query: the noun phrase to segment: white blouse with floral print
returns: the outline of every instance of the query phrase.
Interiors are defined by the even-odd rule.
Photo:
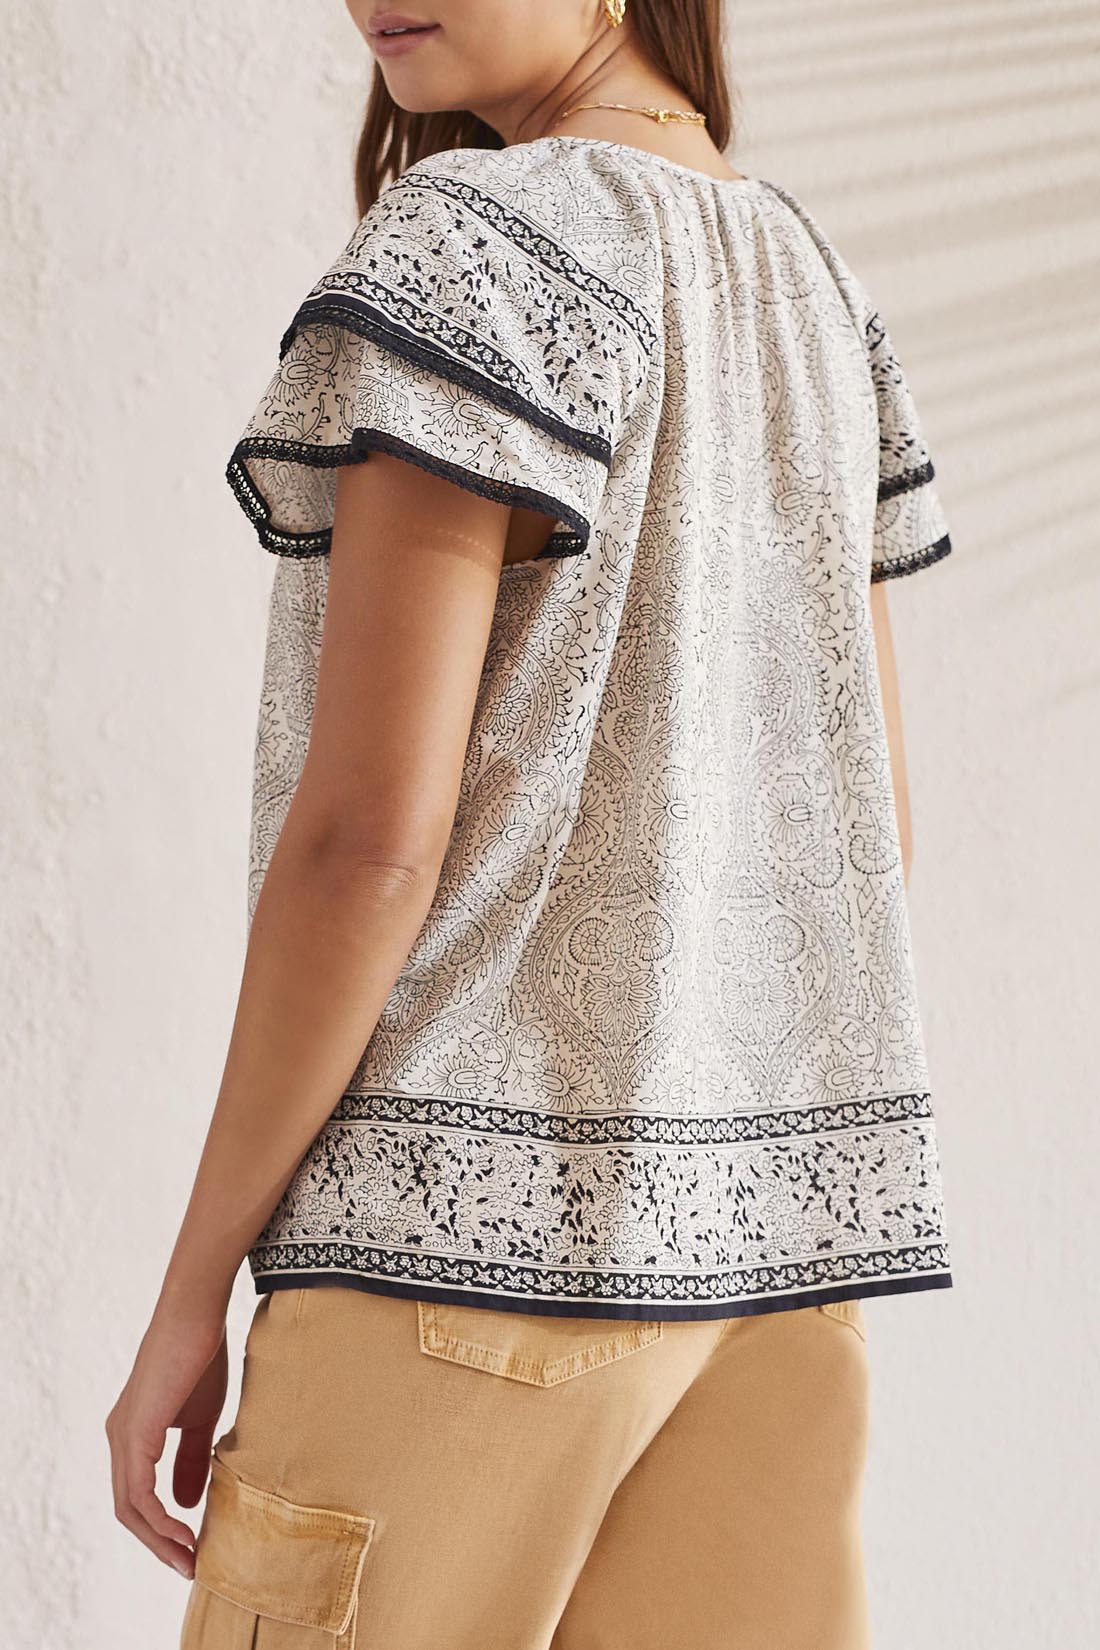
[[[717,1317],[951,1285],[940,1175],[869,601],[870,583],[934,565],[951,547],[915,405],[880,315],[814,217],[784,188],[759,178],[720,180],[615,141],[555,135],[497,150],[459,148],[428,156],[390,183],[291,318],[275,374],[230,459],[227,478],[276,563],[255,758],[249,918],[302,766],[312,715],[337,467],[385,450],[491,497],[546,511],[555,530],[536,558],[503,568],[449,846],[431,909],[355,1072],[248,1256],[257,1291],[325,1283],[505,1309],[644,1320]]]

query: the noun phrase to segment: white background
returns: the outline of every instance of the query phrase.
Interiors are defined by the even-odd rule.
[[[271,558],[262,553],[222,478],[227,456],[274,366],[282,328],[355,224],[350,163],[371,62],[338,0],[199,0],[158,8],[127,0],[38,0],[5,18],[7,104],[0,192],[4,270],[3,639],[5,1192],[2,1572],[5,1639],[20,1650],[173,1650],[187,1587],[113,1521],[103,1424],[142,1334],[184,1203],[222,1067],[244,952],[248,791]],[[891,585],[916,833],[911,915],[943,1158],[957,1287],[866,1304],[876,1392],[865,1520],[876,1650],[1087,1650],[1097,1639],[1097,1080],[1093,1042],[1097,989],[1098,647],[1097,182],[1093,158],[1099,30],[1094,4],[979,0],[758,0],[731,6],[733,69],[744,100],[733,165],[789,186],[809,206],[878,299],[921,409],[956,550],[946,562]],[[233,1313],[234,1374],[254,1296],[242,1272]]]

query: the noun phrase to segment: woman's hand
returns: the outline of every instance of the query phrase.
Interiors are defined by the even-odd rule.
[[[193,1577],[195,1536],[188,1526],[170,1515],[156,1495],[155,1466],[162,1455],[169,1426],[182,1429],[173,1469],[173,1494],[179,1505],[194,1506],[205,1489],[214,1432],[225,1401],[227,1386],[227,1357],[224,1316],[199,1319],[157,1310],[139,1347],[132,1371],[105,1423],[110,1446],[115,1511],[117,1518],[160,1558],[189,1579]]]

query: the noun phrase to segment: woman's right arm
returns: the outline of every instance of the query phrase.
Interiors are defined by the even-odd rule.
[[[223,1329],[226,1306],[239,1265],[350,1078],[429,910],[454,819],[463,764],[508,538],[510,508],[383,453],[339,471],[322,641],[307,756],[255,907],[225,1070],[189,1201],[150,1324],[126,1386],[108,1419],[117,1517],[159,1556],[191,1576],[193,1531],[168,1513],[156,1494],[154,1469],[170,1426],[182,1430],[173,1475],[176,1500],[194,1506],[202,1493],[225,1386]]]

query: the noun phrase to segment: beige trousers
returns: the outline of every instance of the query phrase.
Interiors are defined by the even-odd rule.
[[[554,1316],[429,1302],[327,1286],[276,1291],[259,1299],[246,1344],[240,1404],[234,1424],[217,1440],[179,1650],[866,1650],[868,1635],[860,1528],[860,1496],[868,1430],[865,1322],[858,1300],[714,1320],[652,1321]]]

